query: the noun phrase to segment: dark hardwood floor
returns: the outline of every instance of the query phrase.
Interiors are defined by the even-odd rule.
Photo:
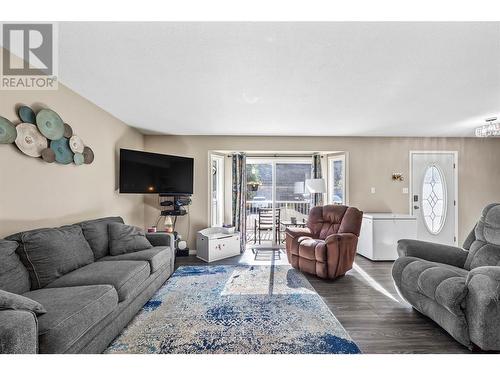
[[[355,266],[346,276],[335,281],[326,281],[313,276],[307,275],[309,281],[364,353],[471,353],[468,349],[462,346],[431,320],[414,310],[399,297],[392,282],[391,273],[392,262],[373,262],[358,255],[356,259]],[[270,264],[270,260],[254,261],[248,249],[245,254],[210,264]],[[183,265],[208,265],[194,256],[176,258],[176,267]],[[282,255],[282,263],[286,255]]]

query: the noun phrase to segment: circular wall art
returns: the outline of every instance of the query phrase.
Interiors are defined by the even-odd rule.
[[[62,120],[59,115],[55,112],[49,109],[41,109],[36,116],[36,122],[38,127],[40,131],[44,136],[50,140],[58,140],[63,137],[64,133],[64,124]]]
[[[55,162],[55,153],[51,148],[47,148],[43,150],[42,149],[41,155],[42,159],[46,162],[51,163]]]
[[[83,151],[84,161],[85,164],[91,164],[94,160],[94,155],[93,151],[90,147],[86,146],[85,146]]]
[[[16,140],[17,132],[15,127],[14,124],[7,119],[3,117],[0,117],[0,143],[3,144],[8,144],[12,143]]]
[[[79,166],[85,164],[91,164],[94,160],[94,154],[91,148],[85,145],[83,141],[79,136],[75,135],[71,126],[63,121],[61,117],[54,111],[48,108],[42,109],[35,114],[31,107],[24,105],[16,106],[18,115],[21,120],[20,124],[16,125],[6,118],[0,116],[0,144],[6,144],[15,143],[19,150],[28,156],[40,158],[47,163],[51,163],[68,164],[73,163]]]
[[[78,135],[74,135],[70,138],[69,143],[70,147],[73,152],[76,153],[83,153],[84,148],[84,144],[80,137],[76,136]]]
[[[69,140],[63,137],[63,138],[53,141],[52,140],[50,144],[50,148],[54,151],[55,155],[55,159],[57,163],[64,164],[69,164],[73,162],[74,155],[69,146]]]
[[[84,157],[82,153],[75,153],[74,156],[74,162],[76,165],[80,165],[84,164]]]
[[[22,122],[27,123],[35,124],[36,126],[36,116],[34,112],[30,107],[26,106],[21,106],[20,108],[19,106],[18,114]]]
[[[35,125],[27,123],[21,123],[16,126],[17,136],[15,142],[20,151],[29,156],[34,157],[40,157],[42,152],[47,146],[47,139],[40,133]]]
[[[69,139],[70,138],[73,136],[73,131],[70,125],[66,123],[64,123],[64,137]]]

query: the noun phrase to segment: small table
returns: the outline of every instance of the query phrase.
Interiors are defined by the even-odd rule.
[[[291,227],[305,228],[307,224],[307,222],[306,221],[298,222],[293,222],[289,220],[284,220],[280,221],[280,223],[285,229],[286,231],[286,228]],[[280,241],[280,242],[284,242],[285,241],[281,241],[281,237],[279,235]]]
[[[258,260],[257,259],[259,252],[268,252],[272,253],[273,259],[281,259],[281,251],[284,248],[278,245],[276,246],[262,245],[255,245],[251,247],[251,249],[254,255],[254,260]]]

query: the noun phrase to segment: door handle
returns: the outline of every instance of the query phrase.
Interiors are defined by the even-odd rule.
[[[415,209],[419,209],[419,206],[415,205],[412,207]]]

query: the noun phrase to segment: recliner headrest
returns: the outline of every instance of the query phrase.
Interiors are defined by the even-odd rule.
[[[476,226],[475,231],[475,235],[476,239],[481,241],[495,245],[500,246],[500,203],[494,203],[490,204],[483,209],[481,216]]]

